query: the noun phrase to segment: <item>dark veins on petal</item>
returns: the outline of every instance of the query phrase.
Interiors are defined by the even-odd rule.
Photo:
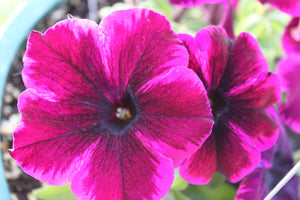
[[[105,119],[100,125],[100,129],[102,130],[106,130],[108,132],[112,135],[123,135],[128,132],[128,131],[132,126],[132,125],[139,117],[139,110],[137,102],[134,96],[130,90],[126,90],[121,98],[111,103],[113,104],[111,109],[108,109],[108,114],[109,118]]]

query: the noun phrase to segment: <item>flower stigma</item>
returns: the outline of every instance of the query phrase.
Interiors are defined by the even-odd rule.
[[[131,118],[132,116],[129,109],[127,108],[118,107],[116,110],[116,116],[118,119],[125,120]]]

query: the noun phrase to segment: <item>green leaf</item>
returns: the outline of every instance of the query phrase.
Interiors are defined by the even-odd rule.
[[[217,172],[212,178],[209,184],[208,184],[210,188],[215,188],[219,186],[220,186],[220,185],[225,183],[226,179],[224,176]]]
[[[174,200],[191,200],[191,199],[182,194],[180,191],[175,190],[171,190],[173,194]]]
[[[185,180],[180,177],[176,178],[178,179],[175,179],[171,187],[173,189],[180,190],[184,190],[188,185],[188,184]]]
[[[60,187],[54,186],[48,186],[44,188],[41,188],[33,190],[33,194],[40,200],[76,200],[76,199],[70,188],[70,184]]]
[[[187,197],[191,200],[230,200],[234,199],[237,190],[234,186],[229,183],[225,182],[226,178],[219,173],[216,173],[208,185],[189,185],[185,190],[181,191],[182,194]]]
[[[188,184],[185,180],[180,177],[178,168],[177,167],[174,171],[174,180],[172,185],[171,188],[177,190],[181,190],[185,189],[188,185]]]
[[[140,6],[140,7],[147,8],[154,10],[162,14],[166,15],[166,16],[170,21],[173,17],[172,11],[172,7],[169,1],[167,0],[146,0],[148,1],[143,1]]]
[[[235,188],[227,183],[224,183],[215,188],[212,188],[208,185],[199,186],[195,185],[189,185],[189,187],[185,190],[181,192],[192,200],[200,200],[198,199],[205,200],[230,200],[234,199],[236,192],[236,188]]]

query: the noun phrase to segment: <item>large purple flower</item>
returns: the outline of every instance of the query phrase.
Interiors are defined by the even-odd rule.
[[[257,43],[248,33],[241,33],[234,42],[229,39],[224,29],[217,27],[208,27],[199,31],[194,38],[185,34],[180,35],[190,54],[189,67],[195,71],[203,82],[207,90],[214,117],[215,125],[214,123],[212,134],[195,154],[182,162],[180,169],[181,176],[190,183],[197,184],[204,184],[208,182],[216,171],[219,171],[227,177],[232,182],[237,182],[256,168],[260,161],[260,152],[266,150],[276,142],[278,135],[278,128],[276,124],[264,110],[278,101],[281,97],[279,81],[276,75],[268,72],[267,63],[261,52]]]
[[[280,79],[283,91],[286,92],[286,102],[279,105],[279,109],[280,115],[282,119],[285,124],[289,125],[292,130],[300,134],[300,107],[299,103],[300,99],[300,78],[299,80],[300,72],[300,58],[298,54],[294,54],[286,57],[282,59],[278,62],[277,71],[278,75]]]
[[[297,18],[293,18],[289,24],[286,28],[284,34],[282,38],[282,44],[284,49],[287,54],[296,54],[300,55],[300,19],[298,16]]]
[[[260,200],[267,196],[268,194],[293,166],[293,153],[290,144],[288,136],[283,127],[278,116],[277,112],[273,109],[268,109],[268,112],[279,125],[280,129],[279,139],[276,144],[264,152],[262,152],[262,157],[261,162],[257,168],[243,180],[239,186],[235,200]],[[298,200],[298,183],[297,178],[295,175],[279,192],[273,199],[276,200]]]
[[[268,3],[275,7],[276,8],[295,17],[300,16],[300,0],[258,0],[262,3]]]
[[[124,200],[159,199],[168,191],[173,179],[173,168],[172,159],[181,159],[194,153],[210,134],[213,121],[205,88],[195,73],[188,67],[188,54],[178,37],[170,28],[169,23],[164,16],[146,9],[134,9],[115,12],[103,20],[99,26],[92,21],[75,19],[60,22],[43,34],[34,31],[30,34],[24,59],[23,79],[27,89],[19,98],[19,109],[22,116],[21,123],[14,132],[14,149],[10,151],[11,155],[23,169],[27,173],[50,184],[63,185],[71,182],[71,188],[78,199]]]

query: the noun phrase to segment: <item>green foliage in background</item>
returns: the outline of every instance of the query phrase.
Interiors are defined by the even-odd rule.
[[[76,199],[71,190],[70,185],[66,185],[61,187],[54,186],[50,186],[50,185],[45,187],[36,189],[33,192],[33,194],[40,200],[76,200]]]
[[[269,70],[274,72],[278,61],[284,55],[281,44],[281,38],[285,28],[291,19],[291,17],[271,7],[262,4],[257,1],[249,0],[240,0],[237,8],[236,13],[234,24],[235,34],[237,35],[242,32],[247,32],[251,34],[258,42],[262,51],[268,62],[269,66]]]

